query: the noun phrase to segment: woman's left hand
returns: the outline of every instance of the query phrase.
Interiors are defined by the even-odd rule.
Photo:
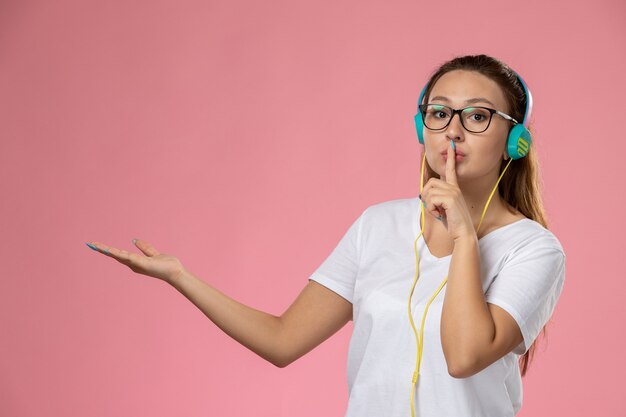
[[[448,153],[445,174],[441,179],[434,178],[430,178],[422,190],[421,197],[426,206],[425,211],[442,221],[452,239],[456,241],[457,239],[468,236],[476,236],[472,220],[461,191],[458,185],[455,168],[455,153],[451,141],[448,147]]]

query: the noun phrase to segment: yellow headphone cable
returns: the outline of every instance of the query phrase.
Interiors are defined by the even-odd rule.
[[[423,346],[423,332],[426,314],[431,303],[447,282],[447,276],[427,303],[422,318],[419,337],[413,319],[411,309],[411,300],[419,275],[419,256],[417,248],[417,244],[419,237],[423,235],[425,214],[423,204],[421,204],[421,231],[414,242],[414,249],[416,256],[416,272],[414,281],[410,293],[408,303],[408,310],[409,320],[415,335],[417,349],[416,366],[412,377],[411,398],[411,416],[415,417],[414,402],[416,385],[419,377],[419,371],[421,362]],[[509,162],[501,174],[492,191],[483,210],[479,224],[476,233],[478,233],[488,206],[493,196],[502,177],[508,168],[513,158],[509,158]],[[420,195],[423,190],[424,170],[426,153],[424,152],[421,166],[420,183]]]

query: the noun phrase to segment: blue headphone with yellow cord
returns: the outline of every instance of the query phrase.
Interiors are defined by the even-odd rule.
[[[526,98],[526,106],[522,123],[518,123],[513,126],[509,133],[507,141],[507,152],[510,158],[515,159],[519,159],[527,155],[530,149],[531,143],[531,135],[528,129],[528,126],[532,109],[532,96],[524,81],[519,75],[515,73],[524,91]],[[424,125],[421,111],[418,110],[417,114],[414,117],[418,139],[420,144],[424,144]],[[418,105],[423,104],[424,97],[428,86],[428,83],[422,90],[419,97]]]

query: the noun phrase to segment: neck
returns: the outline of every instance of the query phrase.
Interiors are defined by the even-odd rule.
[[[485,177],[483,178],[474,178],[468,184],[459,182],[459,187],[462,193],[472,220],[475,230],[479,226],[482,215],[490,195],[498,178]],[[481,230],[484,231],[486,226],[494,221],[506,207],[504,200],[500,197],[499,193],[496,189],[486,210],[481,226]]]

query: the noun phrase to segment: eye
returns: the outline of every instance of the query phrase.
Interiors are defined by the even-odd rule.
[[[468,122],[475,123],[483,123],[488,121],[490,117],[490,113],[488,110],[481,108],[466,108],[464,111],[465,118]]]
[[[449,111],[445,106],[441,105],[429,105],[428,108],[428,114],[432,117],[438,119],[444,119],[450,116]]]

